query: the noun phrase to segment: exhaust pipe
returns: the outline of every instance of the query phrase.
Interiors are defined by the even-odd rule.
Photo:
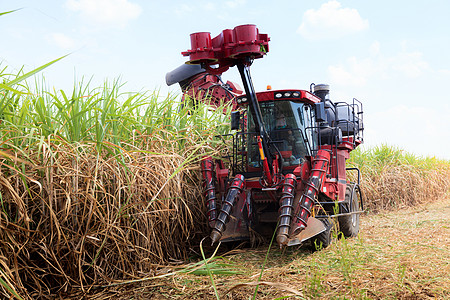
[[[317,97],[321,98],[322,102],[325,102],[325,100],[329,100],[329,98],[330,86],[326,84],[316,84],[318,85],[314,85],[314,95],[319,96]]]

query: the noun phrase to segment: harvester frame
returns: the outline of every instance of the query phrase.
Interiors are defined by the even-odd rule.
[[[236,131],[231,136],[233,143],[231,156],[220,158],[204,157],[201,163],[201,171],[204,184],[206,212],[211,230],[211,242],[250,239],[256,235],[269,236],[276,230],[276,240],[280,247],[300,244],[309,239],[326,247],[330,243],[333,224],[339,224],[341,233],[346,237],[357,236],[359,229],[359,215],[364,209],[360,183],[360,171],[356,168],[345,168],[350,152],[363,142],[363,116],[362,103],[354,98],[350,104],[343,102],[333,103],[329,98],[329,85],[310,85],[310,91],[295,89],[271,90],[255,93],[249,69],[255,59],[263,57],[269,50],[268,43],[270,39],[267,34],[260,34],[255,25],[243,25],[224,31],[213,39],[208,32],[191,33],[191,49],[181,54],[189,57],[188,63],[167,74],[165,79],[169,85],[178,82],[183,90],[183,100],[194,99],[216,107],[223,103],[231,102],[234,109],[231,118],[231,128]],[[223,83],[219,75],[236,65],[243,83],[245,94],[232,82]],[[348,182],[346,171],[357,171],[357,182]]]

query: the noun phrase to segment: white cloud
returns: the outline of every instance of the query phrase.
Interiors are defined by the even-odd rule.
[[[370,78],[376,74],[380,78],[386,77],[387,62],[383,60],[381,53],[379,41],[375,41],[369,48],[369,56],[364,58],[350,57],[344,63],[328,66],[328,74],[330,77],[331,83],[346,86],[365,86]]]
[[[213,11],[217,8],[216,7],[215,3],[211,2],[207,2],[204,6],[204,9],[207,11]]]
[[[423,75],[424,71],[429,70],[429,64],[423,58],[423,54],[418,51],[408,51],[405,49],[391,56],[384,56],[379,42],[375,41],[368,49],[369,56],[361,58],[353,57],[347,58],[345,62],[339,64],[328,66],[328,73],[331,83],[346,86],[355,86],[360,87],[365,86],[372,78],[380,79],[417,78]]]
[[[192,6],[191,5],[183,4],[179,6],[175,9],[175,13],[180,16],[185,16],[183,15],[191,14],[194,10]]]
[[[312,9],[307,10],[304,14],[302,23],[296,32],[300,33],[304,38],[313,40],[330,39],[336,39],[348,35],[362,31],[368,28],[369,24],[368,20],[362,18],[356,9],[346,8],[342,8],[341,4],[336,0],[332,0],[322,5],[318,10]]]
[[[405,76],[411,78],[416,78],[420,76],[424,70],[429,69],[429,64],[422,59],[422,53],[417,51],[413,52],[403,52],[398,54],[392,61],[392,66],[393,70],[399,71],[401,73]]]
[[[433,156],[435,155],[441,158],[450,159],[449,153],[447,150],[450,146],[450,141],[448,131],[450,124],[450,119],[446,118],[437,118],[433,116],[441,116],[450,113],[450,107],[446,106],[435,108],[427,106],[417,106],[397,105],[375,113],[365,115],[365,141],[368,142],[368,146],[374,146],[383,143],[398,146],[406,151],[420,155]]]
[[[71,38],[67,36],[62,33],[53,33],[48,36],[48,40],[52,43],[63,49],[70,49],[74,47],[75,45],[75,41]]]
[[[379,54],[380,54],[380,43],[378,41],[374,41],[376,42],[373,42],[369,49],[369,52],[371,56],[375,56]]]
[[[204,1],[196,2],[192,1],[187,4],[185,3],[176,6],[175,13],[179,16],[184,17],[187,15],[192,15],[193,12],[200,11],[205,11],[206,13],[210,13],[214,11],[221,11],[221,13],[217,15],[217,18],[224,20],[228,20],[231,18],[227,14],[229,10],[233,10],[242,6],[246,4],[248,0],[230,0],[223,2]]]
[[[443,75],[444,76],[450,76],[450,70],[442,69],[437,71],[439,72],[438,73]]]
[[[236,8],[236,7],[244,5],[246,2],[246,0],[233,0],[231,1],[226,1],[225,4],[230,8]]]
[[[375,67],[371,59],[366,59],[360,60],[355,57],[350,57],[347,61],[345,65],[342,64],[329,66],[328,71],[332,84],[345,85],[358,86],[362,86],[366,85],[367,81],[371,74],[375,72]]]
[[[112,27],[121,28],[125,27],[130,20],[135,19],[141,14],[142,8],[137,4],[130,2],[127,0],[67,0],[66,4],[69,9],[76,12],[80,12],[82,17],[93,23]]]

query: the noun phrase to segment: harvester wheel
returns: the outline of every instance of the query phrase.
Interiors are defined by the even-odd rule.
[[[319,220],[325,224],[326,230],[315,236],[311,239],[311,243],[312,249],[313,251],[317,251],[328,247],[332,242],[332,237],[333,227],[335,227],[333,220],[324,218]]]
[[[353,214],[351,215],[342,216],[338,218],[340,231],[342,232],[345,237],[354,237],[358,235],[360,222],[360,214]],[[354,212],[359,211],[360,203],[359,205],[360,199],[360,193],[358,193],[359,187],[352,184],[348,184],[346,190],[346,201],[348,204],[349,212]]]

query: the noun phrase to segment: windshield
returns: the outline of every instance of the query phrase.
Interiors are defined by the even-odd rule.
[[[306,137],[310,138],[308,132],[305,133],[305,128],[312,127],[309,106],[303,103],[298,103],[290,101],[268,101],[266,102],[261,102],[260,106],[264,124],[267,131],[271,139],[270,144],[275,151],[280,152],[283,159],[283,167],[297,166],[306,155],[310,155],[310,149],[312,145],[307,144]],[[248,124],[249,136],[249,146],[248,153],[249,167],[257,168],[261,167],[253,119],[249,110]]]

